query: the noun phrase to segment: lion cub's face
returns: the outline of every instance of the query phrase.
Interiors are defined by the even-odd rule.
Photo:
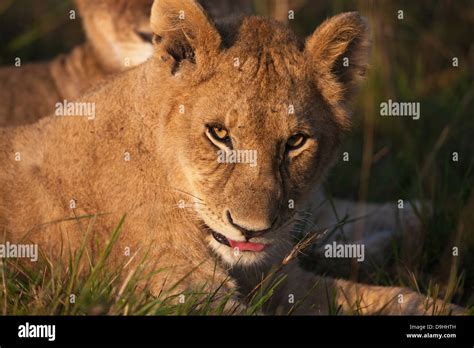
[[[152,13],[152,26],[157,38],[155,64],[160,64],[168,73],[168,82],[175,98],[176,108],[166,117],[165,144],[173,142],[178,163],[173,169],[184,175],[186,182],[175,185],[195,197],[195,214],[207,233],[210,246],[229,263],[250,264],[261,261],[287,243],[293,214],[304,209],[305,195],[316,186],[333,161],[342,131],[347,127],[346,101],[354,83],[364,70],[368,44],[366,25],[356,13],[344,14],[325,22],[304,45],[287,28],[271,20],[257,17],[246,18],[233,29],[218,31],[193,1],[167,1],[156,1]],[[348,67],[342,67],[342,57],[346,57],[353,63]],[[180,13],[186,16],[180,20]]]
[[[77,7],[79,8],[83,21],[85,31],[88,38],[105,69],[112,71],[120,71],[140,64],[150,58],[153,52],[153,47],[151,43],[152,32],[149,24],[151,7],[154,0],[76,0]]]

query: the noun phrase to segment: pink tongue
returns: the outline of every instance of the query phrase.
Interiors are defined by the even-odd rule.
[[[260,252],[264,250],[266,246],[265,244],[259,243],[240,242],[229,240],[229,241],[231,248],[235,249],[236,248],[241,251],[247,251]]]

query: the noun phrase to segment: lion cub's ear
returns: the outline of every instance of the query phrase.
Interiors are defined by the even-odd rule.
[[[155,35],[154,41],[158,52],[163,60],[171,61],[171,72],[174,74],[187,66],[191,63],[199,68],[202,68],[210,63],[213,57],[217,57],[220,50],[221,42],[221,38],[216,28],[203,9],[195,0],[155,0],[151,12],[151,27]]]
[[[367,21],[356,12],[347,12],[328,19],[319,26],[307,41],[305,49],[306,53],[310,56],[310,61],[318,77],[318,81],[322,88],[331,90],[328,93],[333,101],[338,103],[345,100],[349,100],[354,91],[365,74],[369,59],[369,54],[371,43]]]

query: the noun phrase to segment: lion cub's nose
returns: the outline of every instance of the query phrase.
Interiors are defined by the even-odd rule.
[[[231,215],[230,211],[227,211],[227,217],[228,221],[232,226],[240,231],[245,237],[248,240],[254,237],[257,237],[262,235],[269,231],[275,223],[276,219],[276,216],[269,219],[264,219],[264,221],[258,222],[252,222],[251,224],[248,222],[244,222],[240,220],[236,219]]]

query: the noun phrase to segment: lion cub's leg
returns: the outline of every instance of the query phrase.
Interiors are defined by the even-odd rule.
[[[279,306],[275,308],[276,312],[283,313],[290,311],[297,314],[342,314],[355,314],[376,315],[380,314],[391,315],[418,315],[451,314],[459,315],[467,313],[464,309],[452,304],[446,304],[441,300],[419,294],[407,288],[374,286],[356,283],[348,281],[316,276],[301,269],[295,262],[282,271],[287,275],[287,282],[279,291]]]
[[[416,233],[420,231],[422,226],[416,211],[421,211],[421,204],[417,203],[414,206],[405,202],[402,209],[397,203],[374,204],[354,202],[336,199],[334,203],[335,208],[339,211],[339,214],[344,213],[356,220],[348,225],[346,233],[346,238],[356,241],[360,239],[374,250],[379,249],[382,251],[386,249],[392,240],[402,237],[406,233]]]
[[[408,315],[461,315],[466,314],[466,310],[461,307],[424,295],[415,292],[407,288],[374,286],[352,282],[344,280],[332,280],[332,289],[336,294],[337,303],[342,307],[345,312],[354,312],[362,314]]]
[[[397,203],[376,204],[362,203],[339,199],[329,200],[320,196],[316,204],[312,205],[309,217],[315,225],[318,230],[334,231],[325,242],[330,243],[334,241],[341,243],[356,243],[364,245],[367,258],[378,263],[382,261],[394,242],[409,241],[413,244],[420,238],[422,230],[422,224],[415,211],[421,211],[421,206],[418,202],[413,206],[406,201],[401,209]],[[316,253],[324,252],[322,246]]]

